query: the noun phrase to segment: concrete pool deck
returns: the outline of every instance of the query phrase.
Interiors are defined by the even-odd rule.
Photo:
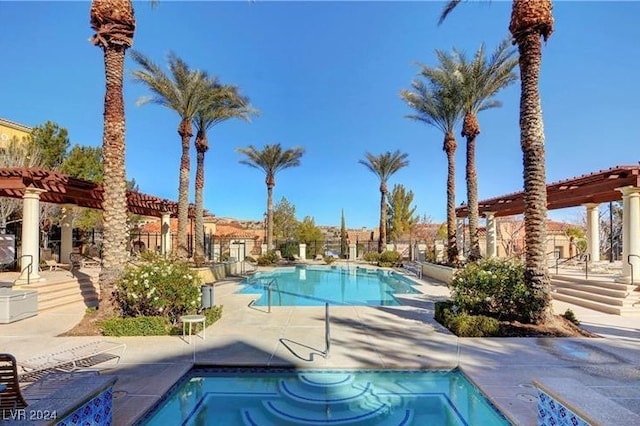
[[[86,309],[82,303],[51,311],[12,324],[0,324],[0,351],[14,354],[19,361],[35,355],[47,353],[60,344],[105,340],[126,343],[127,348],[119,364],[114,368],[103,370],[101,374],[119,376],[114,388],[114,425],[131,425],[166,392],[194,363],[215,365],[290,366],[301,368],[461,368],[511,421],[519,425],[537,425],[536,391],[531,382],[537,378],[573,379],[618,405],[621,414],[640,413],[640,317],[623,317],[601,313],[562,302],[554,302],[555,312],[563,312],[570,306],[585,328],[605,338],[457,338],[433,320],[434,302],[449,295],[445,285],[423,280],[417,287],[423,294],[402,297],[403,306],[375,307],[331,307],[331,350],[328,358],[324,358],[324,307],[273,307],[269,314],[266,308],[249,306],[255,295],[234,295],[239,288],[238,281],[228,280],[215,285],[215,303],[224,305],[222,319],[207,328],[206,341],[194,336],[190,344],[178,336],[113,338],[109,337],[55,337],[77,324]]]

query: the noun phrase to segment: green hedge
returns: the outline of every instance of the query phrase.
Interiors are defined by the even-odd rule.
[[[494,318],[489,317],[482,315],[471,315],[464,312],[457,311],[457,307],[450,301],[445,302],[436,302],[435,307],[435,319],[444,326],[456,335],[460,337],[492,337],[500,335],[500,322]]]

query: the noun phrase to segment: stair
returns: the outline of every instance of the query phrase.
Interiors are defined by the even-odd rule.
[[[551,282],[553,291],[552,296],[555,299],[591,309],[601,312],[625,316],[640,316],[640,291],[634,291],[638,286],[614,282],[610,280],[584,279],[575,277],[561,276],[551,276]]]
[[[76,303],[80,302],[84,302],[87,307],[98,307],[99,290],[97,277],[84,274],[77,276],[71,276],[68,272],[65,274],[50,274],[45,280],[31,283],[23,287],[30,290],[34,290],[38,291],[38,313]]]

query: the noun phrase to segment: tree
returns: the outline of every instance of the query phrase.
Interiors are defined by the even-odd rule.
[[[246,148],[238,148],[237,152],[246,156],[246,159],[240,160],[240,163],[263,170],[266,175],[265,181],[267,188],[267,246],[268,250],[273,250],[273,189],[275,185],[275,176],[278,171],[292,167],[296,167],[300,165],[300,159],[305,152],[302,147],[296,147],[289,149],[283,150],[280,144],[276,144],[270,145],[268,144],[261,150],[251,145]]]
[[[346,225],[345,222],[344,209],[342,209],[341,216],[340,242],[340,257],[342,258],[346,258],[347,256],[348,250]]]
[[[413,227],[418,223],[418,219],[415,215],[416,207],[410,205],[413,203],[414,195],[412,191],[407,191],[403,185],[394,185],[389,198],[389,204],[390,230],[389,232],[391,239],[394,243],[404,235],[410,233]]]
[[[102,158],[102,147],[96,147],[80,146],[76,144],[70,151],[60,166],[60,171],[73,177],[99,183],[102,183],[104,179],[104,174]]]
[[[248,98],[241,96],[235,86],[222,86],[216,78],[211,78],[207,98],[203,103],[203,107],[196,115],[193,121],[196,131],[195,145],[197,154],[197,160],[195,180],[195,246],[194,261],[198,267],[204,260],[204,233],[203,214],[204,162],[205,153],[209,148],[208,144],[207,131],[215,125],[232,118],[239,118],[245,121],[249,121],[250,115],[257,113],[249,104]]]
[[[115,310],[111,296],[115,284],[123,274],[128,256],[126,248],[128,233],[126,221],[127,215],[125,164],[125,116],[123,96],[123,80],[125,51],[132,46],[135,27],[133,4],[130,0],[92,0],[90,14],[91,27],[95,32],[92,38],[93,44],[102,48],[104,57],[106,89],[104,107],[103,153],[104,171],[103,215],[104,219],[103,252],[103,266],[99,275],[100,295],[100,306],[106,316]]]
[[[446,153],[448,166],[447,181],[447,255],[448,263],[452,265],[458,263],[458,253],[456,241],[455,188],[455,152],[457,144],[453,129],[462,117],[461,89],[459,80],[451,77],[445,70],[452,69],[451,65],[445,64],[449,59],[447,55],[440,51],[435,51],[442,66],[433,68],[420,64],[419,79],[415,79],[412,83],[413,91],[407,90],[402,90],[400,96],[416,114],[408,115],[407,118],[423,122],[440,130],[444,133],[443,151]]]
[[[324,239],[324,235],[321,229],[316,226],[313,218],[307,215],[299,224],[296,231],[296,237],[299,242],[307,244],[308,250],[307,255],[312,258],[321,253],[321,248],[323,247]]]
[[[525,244],[525,284],[535,296],[537,303],[532,319],[534,323],[543,323],[550,319],[552,314],[551,309],[550,282],[546,257],[546,228],[547,206],[545,153],[545,138],[539,88],[539,80],[542,57],[542,37],[546,42],[553,31],[552,0],[513,0],[509,29],[514,41],[518,45],[521,82],[520,115],[520,142],[523,155]],[[461,1],[453,0],[446,5],[440,18],[440,23]]]
[[[480,259],[480,252],[478,232],[478,224],[479,220],[477,174],[475,163],[475,151],[476,137],[480,134],[480,130],[477,115],[480,111],[501,106],[501,102],[493,99],[497,92],[517,81],[517,76],[513,69],[518,65],[515,49],[510,48],[510,42],[506,39],[498,46],[489,59],[485,58],[485,49],[483,45],[477,50],[472,60],[468,59],[465,54],[455,49],[449,60],[443,62],[443,65],[454,65],[453,69],[446,69],[448,77],[457,79],[461,83],[464,118],[461,135],[466,138],[466,174],[470,246],[469,260],[474,261]]]
[[[275,204],[273,214],[273,231],[275,239],[280,239],[287,240],[293,238],[298,225],[298,221],[296,218],[296,207],[292,204],[283,196],[280,201]]]
[[[623,217],[622,219],[623,206],[621,202],[610,202],[607,211],[602,217],[600,221],[600,235],[601,253],[607,253],[608,258],[613,261],[621,253]]]
[[[47,120],[43,125],[35,126],[29,136],[29,141],[32,146],[37,148],[40,154],[42,161],[42,167],[51,170],[58,170],[64,161],[70,144],[67,128],[60,128],[57,124]]]
[[[4,149],[0,149],[0,168],[8,168],[17,167],[21,168],[42,167],[42,160],[40,156],[39,148],[34,148],[22,143],[15,137],[12,138]],[[8,224],[20,221],[21,214],[22,200],[18,198],[0,197],[0,234],[4,234]],[[10,219],[15,216],[15,220]]]
[[[188,225],[189,189],[190,160],[189,155],[190,139],[193,135],[192,130],[192,122],[198,112],[206,108],[209,102],[211,82],[206,73],[198,70],[191,70],[187,64],[173,53],[169,53],[167,60],[169,64],[170,75],[165,74],[160,67],[139,52],[134,51],[131,58],[143,68],[133,72],[134,81],[141,82],[147,85],[153,95],[149,97],[144,97],[138,100],[139,105],[152,103],[164,106],[176,112],[180,117],[178,130],[181,140],[181,152],[178,197],[178,220],[177,257],[181,259],[186,259],[188,255],[187,239]]]
[[[380,179],[380,185],[379,190],[381,194],[380,209],[379,235],[378,246],[378,252],[381,253],[385,250],[384,246],[387,241],[386,225],[387,215],[387,207],[386,196],[388,191],[387,184],[388,179],[399,170],[409,165],[409,161],[407,160],[408,154],[397,150],[394,152],[386,151],[388,152],[376,156],[368,152],[365,153],[366,159],[358,162],[366,167]]]

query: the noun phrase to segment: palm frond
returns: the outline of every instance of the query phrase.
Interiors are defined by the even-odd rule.
[[[461,1],[462,0],[453,0],[446,4],[440,16],[438,21],[438,25],[441,25],[447,17],[455,8]]]

